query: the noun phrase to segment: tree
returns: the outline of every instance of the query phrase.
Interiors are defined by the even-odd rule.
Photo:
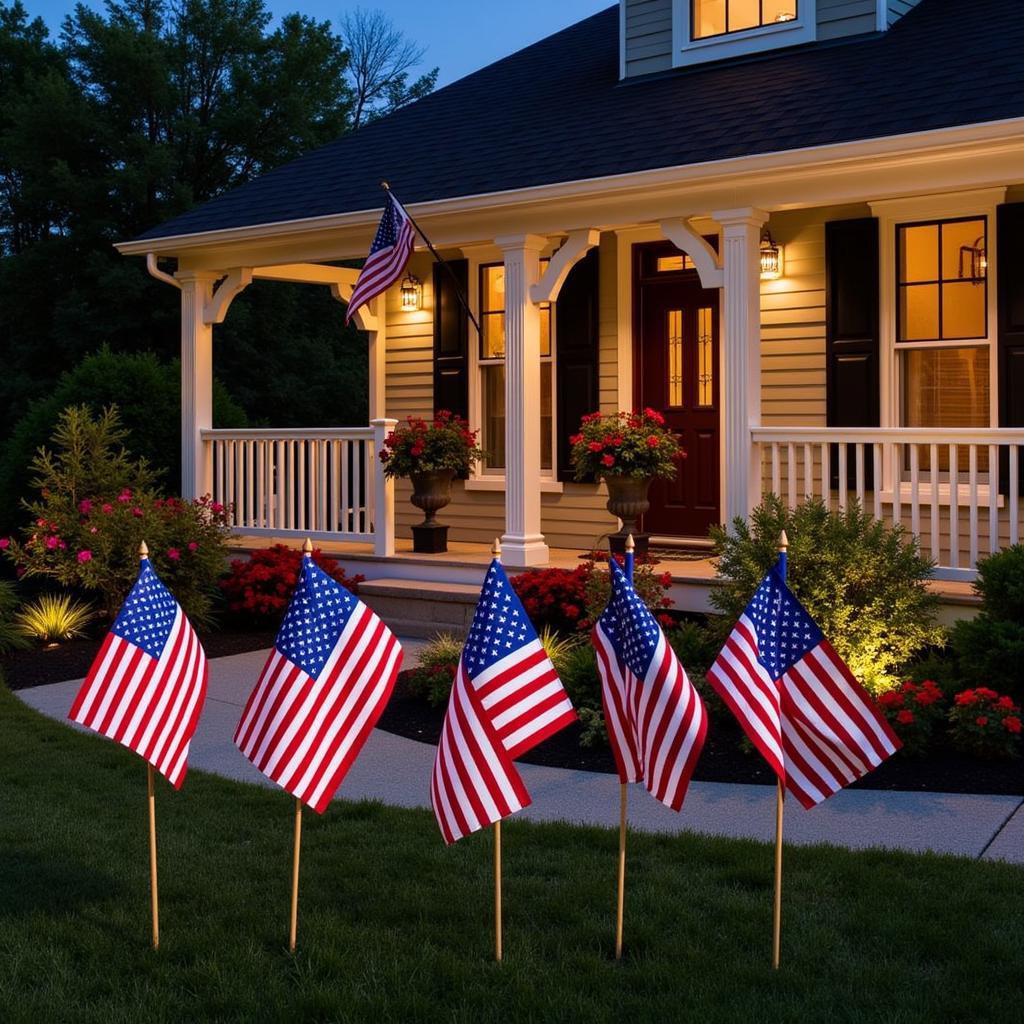
[[[408,85],[409,74],[422,60],[426,50],[410,40],[381,11],[358,8],[342,17],[342,36],[349,52],[348,79],[353,95],[352,128],[357,129],[360,125],[399,108],[430,93],[435,86],[439,70],[437,66]]]

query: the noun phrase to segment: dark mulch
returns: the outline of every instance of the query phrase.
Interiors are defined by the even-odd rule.
[[[0,670],[8,687],[15,690],[80,678],[86,675],[102,643],[101,637],[68,641],[50,649],[34,648],[9,652],[0,658]],[[209,659],[223,657],[272,647],[275,637],[275,631],[260,632],[229,630],[198,634]]]
[[[950,750],[939,750],[927,757],[915,758],[897,754],[852,787],[866,789],[1024,795],[1024,761],[987,761],[969,757]],[[741,733],[737,725],[728,720],[714,719],[693,778],[703,781],[775,785],[775,776],[756,753],[746,753],[740,747]],[[409,693],[405,685],[406,673],[402,673],[377,727],[402,736],[432,744],[438,741],[444,716],[444,707],[434,708],[422,698]],[[588,748],[579,746],[579,725],[564,729],[520,758],[524,762],[549,766],[612,773],[616,770],[611,750],[605,745]]]
[[[869,789],[1024,795],[1024,761],[985,761],[940,748],[924,759],[896,755],[854,786]],[[35,649],[11,652],[0,658],[0,669],[12,691],[85,676],[102,642],[95,638],[67,642],[49,650]],[[706,781],[775,785],[775,778],[758,755],[740,750],[741,732],[731,720],[716,719],[712,723],[694,778]],[[377,726],[398,735],[434,745],[439,739],[445,708],[434,708],[422,698],[408,693],[403,672]],[[579,725],[564,729],[519,759],[528,763],[606,773],[615,773],[614,759],[608,746],[581,747]],[[217,658],[272,647],[276,633],[223,630],[200,634],[207,656]]]

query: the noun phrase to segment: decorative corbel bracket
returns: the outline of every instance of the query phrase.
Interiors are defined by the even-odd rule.
[[[223,322],[230,306],[235,297],[239,294],[251,283],[253,276],[253,269],[244,267],[232,269],[216,288],[211,297],[207,300],[204,310],[204,323],[209,324],[219,324]]]
[[[383,300],[379,295],[368,305],[372,306],[372,311],[366,303],[353,313],[352,319],[360,330],[375,332],[379,330],[379,321],[376,311]],[[330,283],[331,294],[334,299],[348,306],[356,283],[341,282]]]
[[[692,226],[692,217],[660,221],[661,233],[680,250],[691,258],[697,270],[702,286],[706,289],[715,289],[722,288],[724,283],[724,273],[718,257],[713,248]]]
[[[556,301],[561,288],[573,266],[581,260],[589,250],[599,244],[600,234],[596,229],[582,229],[570,232],[565,242],[552,257],[541,279],[530,288],[530,297],[534,304]]]

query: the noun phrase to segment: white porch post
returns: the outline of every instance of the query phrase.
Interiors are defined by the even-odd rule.
[[[723,373],[725,497],[725,522],[729,527],[735,517],[745,518],[760,499],[760,462],[750,431],[761,423],[760,338],[760,229],[769,217],[765,211],[749,207],[712,213],[712,217],[721,225],[723,233]]]
[[[187,499],[199,497],[212,492],[212,473],[201,436],[201,430],[212,428],[212,324],[205,322],[206,307],[212,296],[213,286],[219,275],[215,272],[185,270],[174,275],[181,287],[181,369],[182,395],[181,399],[182,465],[181,496]]]
[[[539,254],[548,241],[544,237],[528,234],[495,239],[504,254],[505,278],[505,380],[506,450],[505,533],[501,539],[503,560],[508,565],[523,567],[546,563],[550,555],[541,530],[541,501],[539,484],[541,464],[540,423],[540,326],[539,307],[531,300],[530,287],[540,280]]]
[[[392,557],[395,552],[394,481],[385,475],[379,456],[384,446],[384,441],[387,436],[396,427],[398,420],[391,418],[379,418],[371,420],[374,436],[373,450],[371,456],[374,496],[374,554],[380,557]]]

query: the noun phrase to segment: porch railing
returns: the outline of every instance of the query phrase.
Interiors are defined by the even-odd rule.
[[[919,538],[923,552],[935,560],[939,579],[973,579],[978,558],[1021,541],[1021,523],[1024,516],[1024,430],[837,428],[766,427],[752,429],[752,440],[760,450],[762,493],[774,492],[792,507],[808,496],[821,498],[829,507],[844,509],[854,497],[877,519],[905,526]]]
[[[378,468],[377,454],[396,420],[381,419],[364,428],[326,428],[203,430],[207,477],[213,500],[229,508],[229,522],[237,534],[273,535],[294,534],[321,540],[340,540],[373,543],[376,555],[394,554],[394,486]]]

